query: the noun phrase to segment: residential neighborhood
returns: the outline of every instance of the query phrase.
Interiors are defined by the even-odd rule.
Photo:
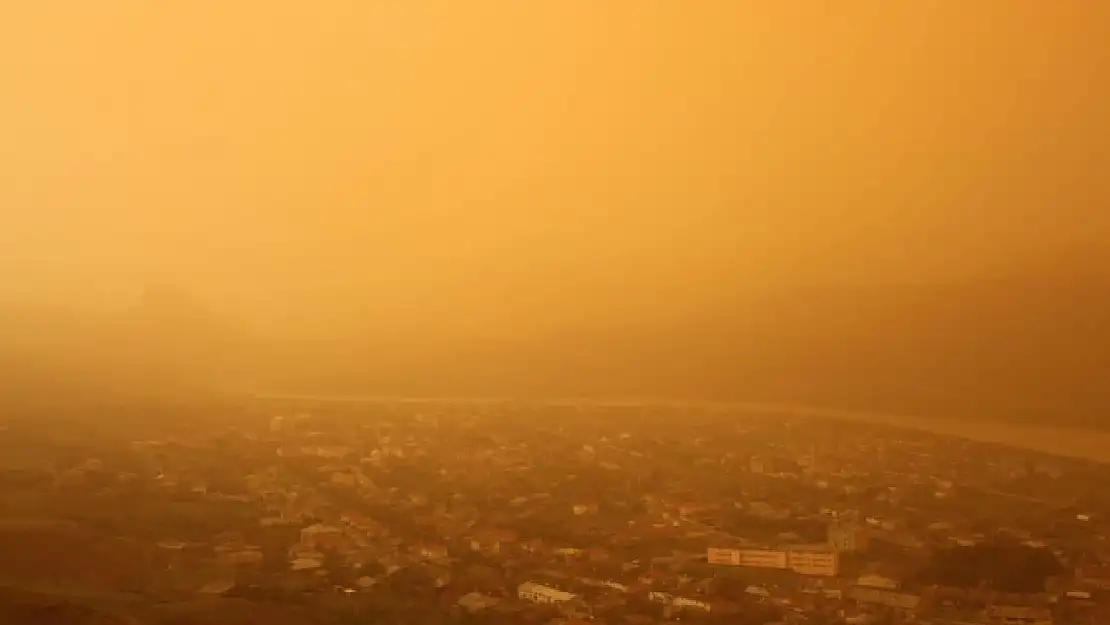
[[[111,557],[54,549],[59,567],[35,557],[24,558],[23,578],[89,575],[94,581],[110,568],[114,585],[167,602],[204,596],[268,606],[292,604],[351,622],[648,624],[675,621],[768,624],[958,624],[976,623],[1089,624],[1110,623],[1110,491],[1103,489],[1110,467],[896,428],[827,419],[792,419],[712,408],[503,402],[401,401],[354,404],[307,402],[255,402],[206,427],[168,428],[160,438],[89,437],[13,424],[0,433],[4,446],[53,455],[38,466],[6,467],[4,495],[13,513],[3,535],[13,555],[23,543],[83,532],[83,544],[104,543]]]

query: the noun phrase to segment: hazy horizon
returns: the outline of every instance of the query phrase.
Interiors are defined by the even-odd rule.
[[[507,332],[528,323],[695,315],[739,294],[784,286],[946,281],[1042,272],[1089,273],[1110,265],[1104,240],[1110,229],[1108,91],[1100,77],[1110,74],[1105,41],[1110,8],[1094,3],[921,6],[868,2],[841,8],[754,6],[722,0],[695,3],[474,2],[458,7],[429,2],[197,2],[172,6],[113,0],[86,7],[27,2],[3,9],[4,153],[3,298],[117,307],[150,282],[174,284],[248,326],[282,334],[341,336],[381,324],[429,342],[491,328]]]
[[[379,2],[375,1],[146,3],[110,0],[93,4],[17,3],[0,10],[1,133],[0,303],[9,380],[59,376],[95,389],[255,376],[303,387],[529,389],[743,395],[759,400],[811,396],[822,401],[1008,406],[1049,416],[1066,402],[1070,415],[1110,404],[1098,373],[1110,366],[1108,334],[1098,321],[1110,281],[1110,87],[1110,5],[1080,2],[921,4],[869,1],[833,8],[709,0],[697,2]],[[167,306],[141,300],[151,284],[181,293]]]

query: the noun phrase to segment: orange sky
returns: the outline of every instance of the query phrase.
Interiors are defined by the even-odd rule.
[[[173,281],[259,328],[310,333],[353,331],[362,324],[511,324],[511,319],[648,316],[714,306],[725,294],[783,284],[934,280],[1093,260],[1110,238],[1110,3],[1082,0],[779,2],[628,0],[435,1],[317,0],[63,1],[5,2],[0,10],[0,277],[0,297],[103,305],[125,301],[149,280]]]

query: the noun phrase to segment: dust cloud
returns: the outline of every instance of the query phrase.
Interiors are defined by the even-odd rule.
[[[711,0],[696,3],[592,2],[236,2],[144,3],[114,0],[92,4],[12,3],[0,10],[0,133],[0,284],[3,384],[38,400],[104,392],[196,393],[198,389],[265,388],[318,392],[633,395],[740,398],[971,416],[986,414],[1093,421],[1110,400],[1098,373],[1110,370],[1107,330],[1110,212],[1107,24],[1110,8],[1099,3],[860,4],[833,9]]]

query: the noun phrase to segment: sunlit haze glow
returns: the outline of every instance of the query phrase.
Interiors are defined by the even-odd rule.
[[[1083,1],[781,3],[728,0],[465,2],[338,0],[188,1],[8,2],[0,11],[0,166],[0,301],[113,312],[132,306],[147,285],[172,285],[226,321],[258,336],[339,340],[374,337],[412,353],[446,343],[530,339],[571,329],[699,323],[704,316],[745,320],[747,296],[799,289],[969,283],[994,278],[1095,280],[1110,267],[1110,155],[1109,151],[1110,4]]]

